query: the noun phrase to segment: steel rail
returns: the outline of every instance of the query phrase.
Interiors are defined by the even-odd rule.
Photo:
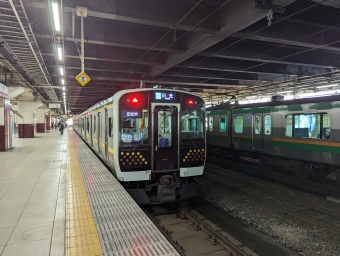
[[[214,178],[208,177],[206,172],[202,177],[215,182],[223,185],[235,191],[246,195],[257,200],[265,203],[291,216],[303,221],[314,225],[318,225],[323,227],[327,230],[335,234],[340,234],[340,228],[334,227],[330,225],[317,220],[304,215],[292,210],[286,208],[282,206],[252,194],[244,191],[241,189],[236,188],[230,185],[226,184],[222,181],[213,179]],[[259,188],[262,189],[262,187]]]
[[[248,181],[246,181],[233,177],[228,176],[231,178],[235,180],[241,181],[249,186],[256,188],[259,188],[268,193],[280,198],[287,199],[296,203],[301,204],[305,206],[320,212],[328,214],[340,219],[340,212],[336,212],[323,207],[318,206],[314,204],[302,201],[298,199],[288,195],[280,194],[279,193],[275,191],[252,183]]]
[[[218,238],[216,239],[216,243],[217,242],[227,250],[231,253],[228,255],[239,256],[250,256],[254,254],[249,254],[249,252],[246,252],[229,241],[220,234],[210,227],[206,223],[201,221],[198,217],[193,214],[188,210],[182,206],[178,209],[184,216],[193,222],[199,225],[200,229],[201,229],[206,233],[212,237]]]

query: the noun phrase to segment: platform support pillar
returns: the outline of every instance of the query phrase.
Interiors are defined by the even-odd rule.
[[[9,99],[0,96],[0,151],[5,151],[10,148],[11,144],[10,139],[10,119],[11,121],[10,114],[10,103]]]
[[[18,137],[21,138],[34,138],[35,131],[36,113],[36,109],[44,104],[42,102],[26,101],[18,101],[18,112],[22,117],[23,118],[18,118]]]
[[[37,120],[36,127],[36,132],[39,133],[44,133],[47,131],[45,130],[50,130],[50,123],[49,112],[51,110],[45,107],[41,107],[36,109],[36,122]]]

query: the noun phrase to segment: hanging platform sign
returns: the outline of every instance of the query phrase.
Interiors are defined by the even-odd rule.
[[[52,109],[57,109],[61,108],[61,104],[50,103],[49,106],[50,109],[54,108]]]
[[[74,78],[82,85],[83,86],[84,86],[91,81],[90,77],[84,72],[82,72]]]
[[[8,98],[8,87],[1,83],[0,84],[0,97]]]

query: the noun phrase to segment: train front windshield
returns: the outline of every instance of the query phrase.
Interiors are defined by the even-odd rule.
[[[181,112],[181,138],[184,143],[187,140],[192,141],[203,142],[204,136],[204,113],[203,102],[202,104],[198,104],[192,107],[186,108],[184,108]]]
[[[132,117],[128,116],[122,116],[121,121],[121,144],[126,145],[131,145],[143,143],[143,144],[148,143],[149,134],[148,115],[148,109],[144,109],[140,111],[141,115],[140,114],[133,116],[134,111],[130,113]]]

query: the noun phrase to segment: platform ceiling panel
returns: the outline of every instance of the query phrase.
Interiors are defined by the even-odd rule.
[[[160,0],[99,0],[64,0],[15,0],[18,12],[24,10],[36,41],[43,66],[49,83],[57,88],[53,90],[39,86],[45,78],[37,68],[18,64],[22,70],[12,68],[9,72],[22,74],[21,80],[26,80],[49,101],[55,96],[62,101],[61,79],[65,79],[67,108],[74,113],[80,112],[120,90],[128,88],[138,88],[142,79],[147,87],[160,86],[168,88],[174,87],[200,93],[207,99],[221,100],[233,96],[237,98],[284,88],[300,88],[319,83],[339,80],[340,52],[339,30],[340,20],[340,7],[335,1],[307,0]],[[81,20],[76,14],[76,6],[87,7],[87,16],[84,20],[84,52],[85,71],[92,81],[83,88],[74,78],[81,72]],[[58,2],[62,24],[62,33],[55,32],[51,2]],[[56,44],[62,45],[64,52],[64,59],[62,63],[65,73],[61,75],[59,69],[60,63],[57,58]],[[16,24],[16,28],[6,28],[6,35],[17,32],[21,38],[20,26]],[[9,8],[11,0],[4,0],[0,3]],[[1,66],[9,65],[6,56]],[[0,31],[2,42],[9,43],[4,40],[4,32]],[[22,49],[28,52],[27,42]],[[73,35],[73,14],[75,14],[74,31]],[[14,18],[8,17],[2,20]]]

